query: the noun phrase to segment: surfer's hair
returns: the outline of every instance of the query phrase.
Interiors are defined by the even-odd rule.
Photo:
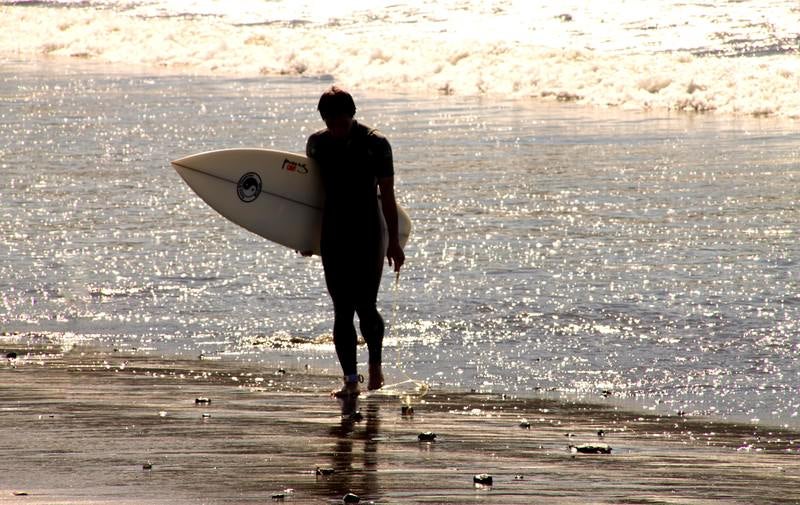
[[[348,92],[336,86],[333,86],[321,95],[317,108],[320,114],[323,119],[332,118],[342,116],[346,116],[351,118],[355,116],[356,108],[353,98]]]

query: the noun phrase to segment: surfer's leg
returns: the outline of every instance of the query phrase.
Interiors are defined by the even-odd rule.
[[[372,390],[382,388],[384,381],[382,370],[382,344],[385,331],[384,321],[378,312],[376,307],[373,303],[371,306],[365,306],[357,307],[360,323],[360,330],[367,344],[369,355],[369,372],[368,389]]]
[[[355,305],[353,301],[352,290],[347,274],[347,264],[336,251],[332,254],[324,249],[322,257],[327,288],[332,300],[334,308],[334,317],[333,338],[335,347],[346,382],[357,382],[357,335],[354,325]]]
[[[344,376],[344,383],[341,389],[332,393],[340,402],[342,416],[352,419],[354,415],[358,415],[357,398],[359,394],[359,383],[361,378],[357,372],[357,335],[353,322],[355,310],[352,304],[346,297],[344,301],[334,297],[334,312],[335,316],[333,334],[333,338],[336,351]],[[333,298],[336,289],[330,292]]]
[[[331,394],[340,400],[342,411],[342,416],[349,417],[358,413],[356,400],[359,394],[359,383],[362,379],[357,373],[356,333],[353,323],[354,309],[344,310],[335,310],[334,337],[334,343],[344,375],[344,383],[342,389]]]
[[[357,336],[353,321],[355,309],[351,306],[343,307],[337,307],[338,304],[334,301],[334,309],[335,315],[333,333],[333,338],[335,347],[343,373],[345,377],[356,377],[357,382]]]
[[[379,238],[374,244],[378,247],[373,250],[373,260],[365,264],[372,264],[372,268],[362,268],[360,281],[357,286],[358,292],[356,296],[356,311],[359,317],[361,333],[368,347],[369,355],[369,374],[368,389],[372,390],[382,388],[384,381],[382,370],[382,348],[385,331],[385,324],[377,309],[377,297],[380,285],[386,248],[386,237],[385,230],[380,230]]]
[[[382,345],[385,329],[384,322],[375,305],[366,307],[362,306],[356,308],[359,317],[361,333],[368,347],[369,355],[369,363],[381,364]]]

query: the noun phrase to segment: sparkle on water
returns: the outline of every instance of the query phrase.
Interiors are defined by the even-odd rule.
[[[399,197],[415,224],[400,285],[386,272],[379,306],[389,322],[385,353],[390,375],[402,371],[444,387],[529,394],[545,390],[598,398],[604,390],[639,407],[795,423],[800,399],[798,252],[798,135],[792,124],[770,119],[636,113],[451,97],[357,96],[360,118],[384,131],[394,147]],[[226,79],[99,71],[90,67],[41,67],[20,63],[1,70],[0,155],[0,318],[3,330],[24,336],[150,347],[166,351],[230,355],[235,359],[319,360],[336,369],[330,338],[331,311],[318,259],[305,259],[228,223],[196,197],[169,166],[169,160],[198,151],[235,146],[262,146],[302,152],[307,135],[321,126],[315,111],[316,96],[329,82],[314,80]]]

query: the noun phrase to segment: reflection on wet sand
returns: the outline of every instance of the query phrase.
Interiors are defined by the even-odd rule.
[[[379,488],[377,479],[379,434],[380,428],[379,405],[375,399],[366,398],[361,401],[364,419],[360,422],[349,416],[342,416],[340,424],[330,429],[330,435],[336,440],[331,455],[331,464],[335,474],[321,479],[327,488],[330,497],[342,497],[348,493],[352,493],[362,498],[374,498],[378,493]]]
[[[6,345],[0,339],[0,352],[18,355],[0,362],[0,503],[49,504],[168,504],[224,503],[232,505],[263,503],[276,496],[296,504],[340,503],[348,492],[360,496],[362,503],[584,504],[589,503],[796,503],[800,468],[800,433],[756,425],[734,424],[687,416],[667,416],[619,411],[612,405],[561,402],[544,398],[518,398],[494,394],[459,394],[433,390],[415,405],[414,417],[402,416],[400,397],[389,392],[366,395],[360,401],[364,420],[343,419],[328,392],[339,379],[291,369],[271,372],[228,362],[168,359],[136,352],[127,354],[75,348],[67,355],[54,348],[35,351]],[[614,448],[610,454],[585,454],[568,448],[603,443]],[[476,485],[475,476],[491,476],[491,485]],[[436,438],[420,440],[419,433],[435,432]],[[316,475],[321,467],[334,470],[330,475]]]

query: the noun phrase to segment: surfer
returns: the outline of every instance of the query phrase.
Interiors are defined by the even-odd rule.
[[[398,274],[406,259],[398,236],[398,218],[393,179],[394,173],[391,147],[387,139],[374,129],[359,123],[354,118],[356,110],[354,100],[348,92],[334,86],[322,93],[317,108],[327,128],[312,134],[307,141],[306,152],[319,166],[326,195],[323,213],[321,252],[326,284],[334,306],[333,339],[344,377],[344,386],[336,395],[340,397],[358,396],[360,377],[357,371],[357,336],[354,324],[354,314],[358,315],[361,333],[368,346],[369,360],[368,390],[380,389],[384,383],[381,363],[384,322],[377,309],[376,304],[383,266],[384,250],[389,264]],[[376,198],[378,189],[381,196],[380,203],[386,223],[386,234],[382,225]]]

